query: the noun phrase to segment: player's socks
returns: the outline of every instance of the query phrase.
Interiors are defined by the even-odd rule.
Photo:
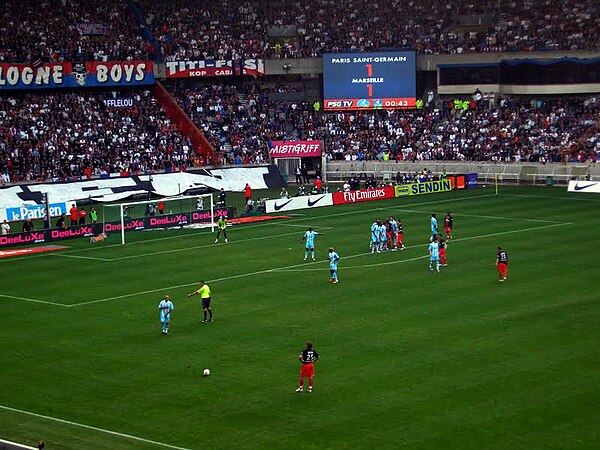
[[[204,322],[206,322],[207,318],[207,313],[205,310],[203,313],[204,318]]]
[[[306,262],[308,255],[308,251],[305,251],[304,259]]]
[[[312,251],[311,252],[312,260],[315,261],[315,254],[314,250]]]
[[[213,319],[213,315],[212,310],[209,310],[209,316],[211,322]]]

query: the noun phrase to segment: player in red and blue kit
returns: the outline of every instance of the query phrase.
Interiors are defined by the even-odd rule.
[[[397,246],[398,244],[400,245],[400,249],[403,250],[405,249],[405,245],[403,243],[403,225],[400,219],[397,222]]]
[[[444,220],[444,230],[446,234],[446,239],[448,240],[452,239],[453,219],[450,212],[449,212],[445,215]]]
[[[438,244],[439,249],[438,251],[439,255],[440,265],[444,267],[447,267],[448,263],[446,254],[447,246],[447,245],[441,234],[439,235]]]
[[[498,246],[497,248],[496,265],[498,270],[499,280],[501,282],[507,281],[507,267],[508,261],[507,252],[501,248],[503,247]]]
[[[304,382],[304,378],[309,378],[309,383],[308,392],[311,393],[312,392],[314,373],[314,364],[320,357],[317,351],[313,349],[312,342],[306,342],[306,347],[301,353],[298,358],[302,364],[302,369],[301,367],[299,386],[296,390],[296,392],[303,392]]]

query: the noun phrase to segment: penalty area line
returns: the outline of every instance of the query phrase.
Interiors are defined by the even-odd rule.
[[[72,306],[72,305],[65,304],[48,301],[36,299],[25,297],[16,296],[5,294],[1,294],[0,292],[0,298],[5,298],[19,300],[28,302],[33,303],[37,303],[50,305],[63,307],[68,308]]]
[[[407,259],[397,260],[385,262],[366,264],[354,266],[343,267],[343,270],[361,269],[363,268],[376,267],[390,265],[403,263],[410,262],[422,259],[429,258],[429,255],[424,255],[420,256]],[[317,271],[321,272],[325,269],[321,268],[310,268],[304,269],[301,268],[297,269],[277,269],[277,272],[302,272]]]
[[[176,450],[192,450],[187,448],[172,445],[128,434],[122,433],[93,426],[54,417],[40,414],[7,406],[3,405],[0,405],[0,409],[34,417],[52,421],[77,427],[97,431],[102,433],[120,437],[160,447],[173,449]]]

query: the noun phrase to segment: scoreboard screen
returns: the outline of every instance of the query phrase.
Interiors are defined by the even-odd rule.
[[[416,56],[414,51],[395,51],[393,52],[361,53],[325,54],[323,58],[324,93],[324,110],[361,110],[384,109],[400,109],[415,108],[416,96]]]

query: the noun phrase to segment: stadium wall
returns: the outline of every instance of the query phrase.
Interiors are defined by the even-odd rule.
[[[481,182],[492,182],[497,175],[500,182],[523,182],[535,184],[547,182],[547,177],[552,177],[553,182],[565,184],[572,178],[581,179],[590,178],[600,180],[600,164],[569,164],[555,163],[551,164],[533,163],[503,163],[442,161],[418,161],[414,162],[402,161],[328,161],[325,167],[326,178],[328,182],[343,181],[353,177],[372,176],[383,181],[394,180],[397,174],[409,174],[426,169],[438,175],[445,171],[450,174],[458,174],[477,173]]]

